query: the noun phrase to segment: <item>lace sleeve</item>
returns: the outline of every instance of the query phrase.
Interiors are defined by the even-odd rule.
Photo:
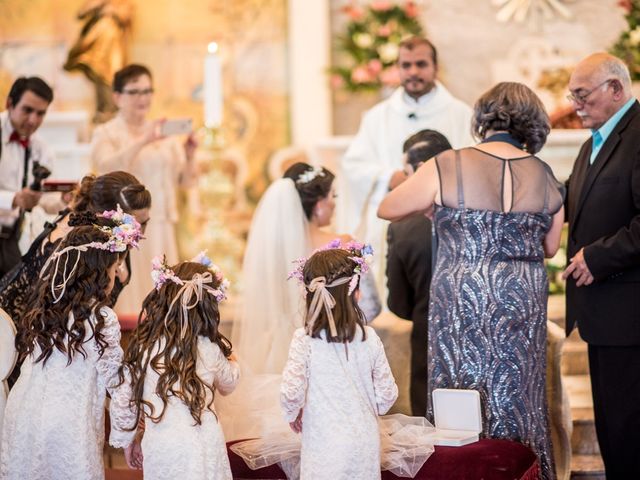
[[[110,413],[111,429],[109,443],[116,448],[124,448],[130,444],[135,434],[135,430],[129,431],[124,429],[135,427],[136,417],[135,410],[130,402],[132,396],[131,385],[127,377],[120,386],[118,372],[123,360],[123,351],[120,345],[120,327],[115,313],[109,307],[103,307],[99,313],[105,318],[105,324],[102,332],[104,339],[108,344],[103,353],[102,357],[97,361],[96,368],[99,376],[103,381],[111,397],[109,412]],[[95,349],[99,348],[96,343]]]
[[[378,336],[372,328],[367,327],[367,333],[372,350],[373,368],[373,380],[377,410],[379,415],[384,415],[391,407],[395,402],[398,396],[398,389],[387,359],[382,342]]]
[[[214,378],[213,382],[216,389],[223,395],[227,395],[233,392],[240,378],[240,368],[237,362],[228,360],[223,354],[219,346],[207,339],[201,338],[198,347],[200,359],[206,370],[214,373]]]
[[[286,421],[291,422],[295,420],[306,401],[306,393],[309,375],[309,363],[310,349],[309,338],[301,327],[295,331],[290,347],[287,361],[282,374],[282,382],[280,392],[280,402]]]

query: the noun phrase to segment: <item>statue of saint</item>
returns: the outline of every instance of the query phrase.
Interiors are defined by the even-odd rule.
[[[94,84],[96,91],[96,111],[93,122],[100,123],[106,121],[113,115],[116,109],[112,99],[111,84],[114,73],[127,64],[127,44],[131,28],[133,8],[131,0],[87,0],[78,14],[78,19],[84,23],[78,39],[69,52],[64,68],[68,71],[80,70]]]

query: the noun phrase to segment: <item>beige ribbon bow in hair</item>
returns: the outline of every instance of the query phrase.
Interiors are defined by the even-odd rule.
[[[335,299],[327,289],[333,287],[341,285],[351,281],[351,277],[342,277],[335,280],[330,284],[326,285],[326,279],[323,275],[315,278],[309,283],[308,288],[309,292],[313,293],[313,297],[309,309],[309,331],[313,330],[313,326],[323,306],[327,314],[330,332],[331,337],[337,337],[337,330],[332,311],[336,303]]]

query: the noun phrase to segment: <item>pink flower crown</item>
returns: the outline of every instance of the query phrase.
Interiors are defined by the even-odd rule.
[[[350,241],[342,245],[341,239],[336,239],[324,246],[314,251],[310,256],[318,252],[333,249],[342,249],[351,253],[350,259],[356,263],[351,280],[350,279],[348,294],[350,295],[355,289],[361,275],[365,274],[369,271],[373,256],[373,250],[370,244],[366,244],[354,241]],[[292,262],[298,266],[288,274],[288,279],[295,278],[300,284],[305,285],[303,271],[308,258],[303,257]]]
[[[115,223],[114,227],[94,225],[97,229],[108,234],[110,238],[104,242],[92,242],[81,245],[72,245],[56,251],[49,257],[40,272],[40,278],[44,275],[50,264],[55,263],[51,283],[51,290],[53,298],[53,303],[57,303],[63,297],[68,282],[80,263],[80,255],[78,255],[72,267],[68,271],[68,256],[64,262],[60,282],[56,283],[62,256],[74,250],[85,253],[89,248],[93,248],[108,251],[113,253],[126,251],[130,247],[138,247],[138,243],[143,237],[140,225],[133,216],[123,212],[119,204],[116,210],[104,211],[99,217],[110,219]]]
[[[111,238],[106,242],[93,242],[88,246],[112,252],[124,252],[130,247],[138,248],[140,240],[144,238],[142,233],[141,226],[133,216],[124,212],[118,203],[116,210],[105,211],[99,216],[113,221],[117,225],[114,227],[96,225],[97,228],[104,232],[109,234]]]
[[[223,274],[220,268],[212,262],[210,258],[207,256],[205,251],[202,251],[193,258],[191,262],[199,263],[207,267],[215,278],[220,283],[216,289],[208,287],[205,289],[214,296],[219,303],[227,298],[226,293],[230,284],[228,280],[224,278]],[[153,280],[155,288],[158,291],[168,280],[182,286],[189,282],[179,278],[166,262],[166,258],[163,254],[162,256],[157,256],[152,259],[152,267],[151,276]]]

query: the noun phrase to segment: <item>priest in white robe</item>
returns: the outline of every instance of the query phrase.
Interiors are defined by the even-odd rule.
[[[376,105],[364,114],[359,130],[342,160],[338,179],[337,230],[350,233],[360,240],[371,243],[374,248],[376,261],[373,269],[381,292],[384,287],[384,260],[386,249],[386,221],[377,218],[376,213],[379,204],[391,185],[396,186],[404,179],[402,146],[405,140],[411,135],[422,129],[433,129],[445,135],[454,148],[460,148],[474,144],[471,132],[472,109],[454,96],[437,79],[437,53],[435,47],[425,38],[411,37],[400,44],[397,64],[402,85],[387,99]]]

